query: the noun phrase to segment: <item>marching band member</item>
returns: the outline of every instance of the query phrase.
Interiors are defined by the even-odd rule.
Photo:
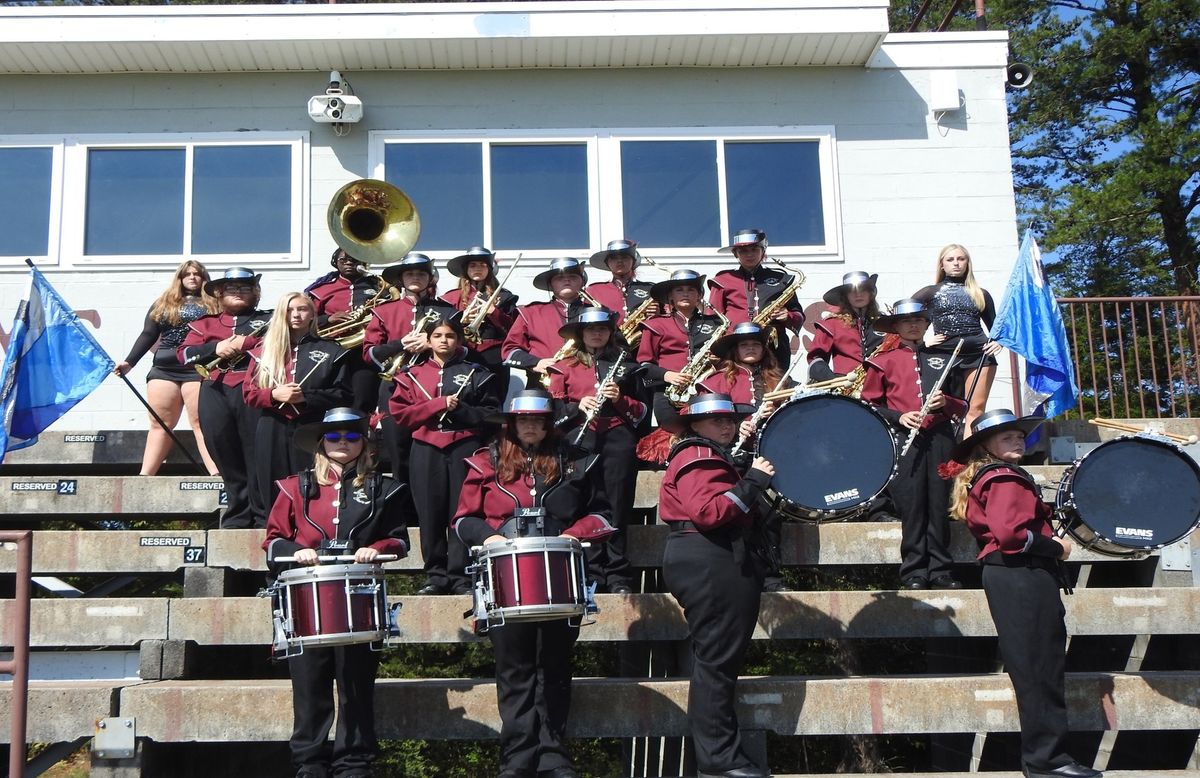
[[[512,397],[503,413],[494,418],[503,425],[497,440],[468,459],[468,475],[460,496],[453,527],[468,547],[529,535],[566,536],[585,541],[601,541],[615,531],[607,519],[608,511],[603,495],[596,492],[588,472],[596,463],[595,454],[573,462],[552,422],[554,415],[554,400],[542,390],[523,390]],[[487,631],[494,647],[498,704],[501,720],[501,778],[573,778],[577,775],[563,741],[571,703],[571,655],[579,630],[565,618],[542,621],[509,621]]]
[[[747,228],[735,233],[730,245],[722,248],[720,252],[732,252],[738,263],[738,268],[718,272],[708,282],[711,304],[735,324],[752,320],[779,295],[784,293],[793,282],[793,277],[781,271],[764,267],[767,245],[767,234],[759,229]],[[781,311],[775,313],[770,323],[773,332],[774,350],[780,365],[785,370],[790,366],[791,354],[789,330],[798,333],[804,322],[803,308],[794,294]]]
[[[409,462],[410,484],[420,527],[426,582],[418,595],[465,594],[471,591],[470,581],[464,570],[468,561],[467,550],[454,532],[447,534],[467,472],[465,462],[484,442],[481,429],[485,419],[498,410],[502,400],[495,376],[484,366],[467,360],[458,313],[438,323],[430,333],[431,357],[397,374],[389,409],[399,426],[410,433],[413,439]]]
[[[589,261],[592,266],[602,270],[608,270],[612,276],[611,280],[592,283],[585,289],[599,304],[618,313],[618,325],[624,322],[627,317],[652,298],[649,293],[652,283],[636,280],[636,269],[641,260],[635,240],[616,240],[609,242],[604,250],[592,254]]]
[[[560,338],[573,339],[579,346],[574,353],[550,366],[550,394],[565,407],[559,425],[570,431],[567,438],[574,440],[578,428],[589,414],[593,416],[581,441],[583,448],[599,456],[599,466],[592,472],[597,479],[596,488],[605,493],[617,533],[607,543],[589,548],[589,577],[609,593],[632,593],[632,572],[625,554],[625,534],[632,515],[637,477],[636,447],[638,438],[637,429],[649,409],[635,397],[640,369],[616,333],[617,314],[605,308],[593,308],[582,311],[577,318],[559,329]]]
[[[221,528],[249,528],[261,525],[262,507],[256,514],[257,492],[252,498],[253,472],[249,465],[253,460],[258,411],[245,405],[242,387],[249,361],[245,354],[260,343],[259,335],[269,322],[270,312],[255,309],[261,293],[259,286],[260,275],[247,268],[237,267],[226,270],[222,277],[204,284],[204,291],[220,300],[221,312],[192,321],[177,355],[181,364],[205,368],[209,373],[199,392],[199,420],[207,447],[223,479],[227,500],[227,507],[220,521]]]
[[[1022,766],[1026,778],[1099,778],[1102,772],[1078,764],[1066,751],[1068,725],[1065,692],[1066,631],[1060,585],[1070,592],[1061,569],[1073,548],[1069,539],[1056,537],[1051,524],[1054,507],[1041,500],[1041,490],[1019,465],[1025,450],[1025,439],[1044,419],[1036,417],[1017,418],[1010,409],[998,409],[982,414],[972,426],[972,434],[953,449],[951,462],[943,468],[947,475],[954,474],[951,515],[965,523],[980,544],[978,559],[983,567],[983,586],[999,640],[1000,654],[1014,689],[1020,722]]]
[[[114,374],[124,377],[157,342],[152,368],[147,373],[147,401],[163,421],[173,429],[185,407],[198,449],[209,475],[217,475],[218,469],[206,447],[199,421],[198,400],[202,378],[194,369],[180,365],[177,352],[189,330],[188,324],[204,316],[218,313],[219,301],[204,292],[203,287],[210,280],[207,269],[199,262],[188,259],[177,268],[169,286],[153,303],[145,318],[143,331],[137,338],[125,360],[115,367]],[[169,433],[151,416],[140,475],[156,475],[174,444]]]
[[[442,299],[464,313],[462,324],[465,329],[481,313],[480,309],[498,289],[500,283],[496,275],[498,263],[494,253],[485,247],[473,246],[465,253],[449,260],[446,268],[459,279],[458,287],[443,295]],[[468,340],[463,343],[467,348],[471,359],[483,365],[497,377],[497,385],[507,391],[509,370],[500,354],[505,335],[515,321],[518,296],[506,289],[500,289],[495,301],[485,315],[479,327],[479,340],[476,344]]]
[[[896,348],[868,359],[862,399],[875,406],[905,438],[912,429],[920,430],[908,452],[899,460],[897,473],[886,489],[899,513],[902,529],[900,579],[905,589],[962,589],[962,584],[951,575],[952,559],[949,551],[948,488],[937,472],[937,465],[948,457],[955,440],[953,421],[967,409],[963,401],[934,387],[947,365],[947,358],[924,348],[922,340],[930,320],[924,303],[909,299],[896,302],[891,315],[880,317],[874,325],[880,333],[897,333],[901,344]],[[921,409],[927,406],[930,413],[921,421]]]
[[[549,268],[536,275],[532,282],[535,288],[551,292],[552,298],[548,301],[530,303],[517,308],[517,317],[505,338],[502,349],[506,364],[524,369],[528,372],[527,384],[532,386],[544,376],[563,343],[558,333],[563,324],[575,318],[585,305],[580,293],[587,281],[586,272],[581,262],[573,257],[561,257],[551,261]]]
[[[814,336],[808,350],[809,379],[814,382],[821,382],[852,373],[863,364],[863,360],[876,351],[883,342],[884,336],[875,331],[873,323],[881,314],[876,298],[878,274],[870,274],[860,271],[843,274],[842,283],[824,293],[823,300],[831,307],[813,324]]]
[[[663,573],[666,586],[683,609],[692,642],[692,670],[688,700],[688,717],[700,777],[765,778],[769,774],[755,765],[743,748],[735,707],[737,681],[757,620],[763,583],[763,563],[757,541],[755,505],[774,473],[772,463],[758,456],[743,477],[727,453],[737,433],[739,421],[753,409],[735,404],[727,395],[705,393],[694,396],[680,412],[683,438],[673,447],[660,490],[659,517],[670,529],[663,560]]]
[[[317,328],[322,329],[346,322],[351,316],[351,312],[364,306],[371,300],[376,300],[378,304],[393,299],[389,292],[393,288],[378,276],[368,273],[365,264],[340,248],[333,252],[331,259],[334,271],[320,278],[303,291],[315,302],[317,317]],[[378,368],[364,360],[360,351],[356,348],[344,358],[353,394],[353,406],[369,414],[377,406],[379,386]]]
[[[275,559],[294,555],[296,565],[317,565],[321,554],[353,554],[356,564],[370,564],[381,554],[408,555],[408,533],[398,500],[405,487],[397,481],[377,473],[368,443],[368,416],[352,408],[337,408],[327,411],[321,420],[296,429],[295,445],[313,456],[313,466],[278,483],[279,493],[269,515],[264,548],[271,573],[277,574],[286,566]],[[298,778],[369,778],[377,750],[374,716],[374,685],[380,655],[365,643],[337,646],[305,646],[303,652],[287,659],[293,694],[294,724],[290,747]],[[334,719],[334,683],[337,687],[337,728],[331,748],[328,738]]]
[[[732,332],[717,340],[711,350],[718,361],[717,372],[700,383],[699,391],[730,396],[734,402],[756,408],[761,404],[765,404],[762,420],[768,418],[775,408],[775,403],[764,399],[764,395],[777,387],[784,375],[768,346],[768,332],[752,322],[744,322],[735,326]],[[763,592],[784,592],[792,590],[784,583],[780,566],[781,518],[776,514],[765,520],[762,528],[768,551]],[[751,427],[738,431],[750,438],[757,432]]]
[[[294,447],[293,437],[297,427],[320,419],[326,410],[347,404],[352,397],[346,375],[346,349],[334,342],[316,336],[316,306],[304,293],[290,292],[280,298],[262,337],[261,344],[249,352],[251,363],[242,391],[247,406],[260,410],[256,428],[253,467],[257,498],[254,502],[257,517],[264,521],[277,492],[276,481],[304,468],[310,453]]]
[[[997,368],[996,356],[1003,348],[985,333],[983,327],[991,328],[996,314],[994,302],[989,292],[978,285],[973,274],[970,256],[965,247],[950,243],[939,252],[934,285],[922,288],[913,297],[928,305],[934,333],[929,339],[929,347],[948,356],[961,338],[965,344],[960,354],[964,390],[970,393],[968,410],[964,421],[968,426],[984,411]]]

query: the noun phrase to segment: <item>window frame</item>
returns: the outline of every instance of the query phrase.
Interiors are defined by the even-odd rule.
[[[489,149],[491,144],[572,142],[588,144],[588,179],[591,247],[580,247],[578,254],[591,253],[593,247],[619,237],[638,238],[625,233],[624,224],[620,148],[623,141],[685,141],[708,140],[716,142],[720,230],[724,240],[735,229],[765,225],[730,225],[724,147],[725,142],[816,142],[820,177],[825,243],[818,245],[770,245],[770,254],[813,262],[840,262],[843,243],[836,132],[833,125],[791,125],[787,126],[731,126],[684,128],[644,128],[566,129],[526,131],[480,129],[401,131],[376,130],[369,133],[368,166],[373,178],[385,178],[385,147],[391,143],[483,143],[484,230],[485,244],[491,233]],[[655,258],[689,260],[710,254],[708,247],[654,249]],[[526,248],[523,253],[529,258],[552,257],[564,252]],[[453,256],[458,252],[434,250],[424,252],[439,259]],[[714,259],[719,245],[710,248]]]
[[[78,134],[46,136],[0,136],[0,147],[53,147],[54,165],[52,176],[49,253],[38,264],[67,269],[122,269],[151,270],[172,269],[185,261],[194,260],[216,267],[243,264],[259,267],[306,267],[310,237],[310,139],[308,131],[256,132]],[[264,145],[289,146],[292,180],[290,196],[292,217],[289,231],[292,251],[254,254],[239,253],[195,254],[191,252],[192,196],[195,146],[260,146]],[[85,255],[89,153],[91,149],[183,149],[185,153],[183,230],[185,247],[181,254],[127,255],[123,254]],[[24,266],[24,258],[0,257],[0,269]]]

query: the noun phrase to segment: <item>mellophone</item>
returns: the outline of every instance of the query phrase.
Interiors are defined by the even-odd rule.
[[[473,608],[464,615],[474,615],[476,632],[482,634],[509,621],[536,621],[566,618],[578,624],[584,623],[584,617],[599,612],[594,600],[594,586],[587,583],[585,545],[572,537],[550,536],[531,536],[495,541],[470,549],[476,562],[466,570],[474,574]]]
[[[319,556],[320,564],[295,568],[283,571],[265,593],[271,597],[273,629],[272,651],[275,658],[285,658],[301,654],[306,647],[324,647],[368,643],[378,651],[392,638],[399,634],[396,618],[400,603],[389,606],[382,562],[396,560],[397,555],[378,555],[375,563],[355,563],[353,555]],[[296,561],[294,557],[280,557],[274,561],[283,563]]]

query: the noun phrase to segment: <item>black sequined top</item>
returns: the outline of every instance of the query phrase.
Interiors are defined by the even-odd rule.
[[[180,308],[181,322],[177,325],[172,325],[164,320],[151,318],[149,311],[145,317],[143,330],[133,345],[125,361],[134,366],[150,349],[158,341],[158,350],[168,350],[173,353],[181,346],[188,332],[189,323],[209,314],[207,310],[199,303],[198,298],[190,296],[185,298]]]
[[[990,329],[995,317],[995,304],[989,292],[983,290],[985,305],[981,312],[961,281],[947,277],[942,283],[925,287],[912,297],[927,304],[934,333],[946,335],[948,344],[960,338],[965,339],[969,351],[979,349],[987,340],[983,325]]]

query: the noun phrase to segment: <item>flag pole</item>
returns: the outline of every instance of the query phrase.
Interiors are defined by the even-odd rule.
[[[118,373],[117,374],[130,390],[137,398],[163,430],[171,439],[192,463],[203,470],[208,471],[191,454],[181,441],[177,437],[174,432],[161,418],[139,391],[135,388],[126,375]]]

